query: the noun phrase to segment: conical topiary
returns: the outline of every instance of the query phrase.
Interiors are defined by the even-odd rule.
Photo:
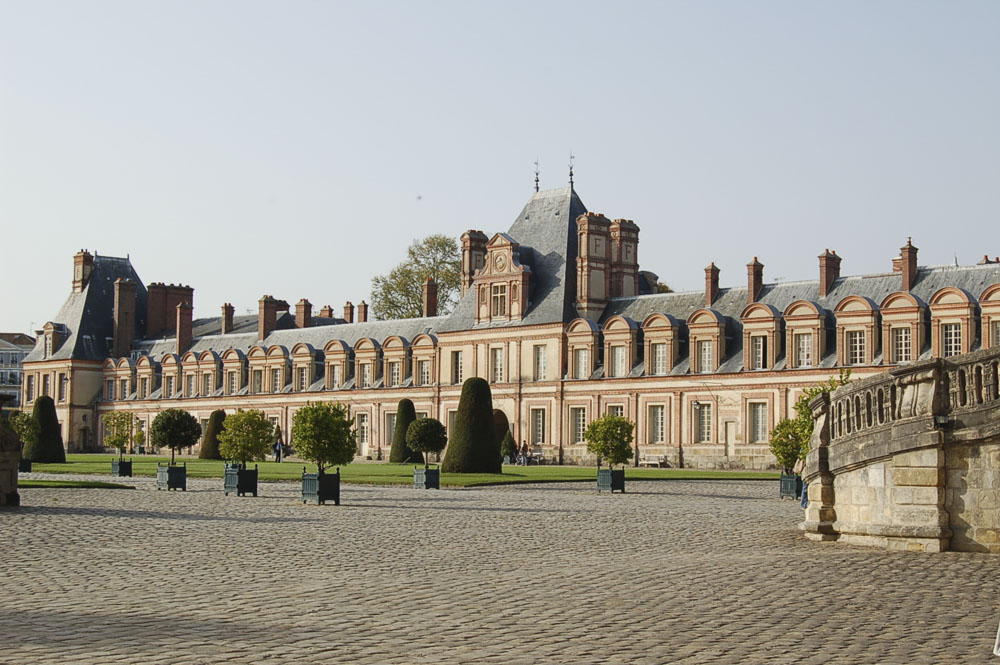
[[[502,473],[502,459],[500,455],[499,443],[496,439],[491,392],[488,384],[483,378],[473,377],[464,382],[453,430],[441,468],[444,473]]]
[[[35,400],[32,416],[38,423],[38,438],[33,442],[26,443],[23,453],[23,458],[34,462],[45,463],[64,463],[66,460],[60,426],[52,398],[48,396],[42,396]]]
[[[498,409],[493,409],[494,431],[495,437],[498,444],[502,443],[505,437],[510,430],[508,418],[502,410]]]
[[[509,458],[509,460],[513,461],[518,453],[518,448],[509,429],[505,434],[501,446],[501,456]]]
[[[416,416],[413,402],[409,399],[403,398],[398,404],[395,424],[389,458],[390,463],[424,463],[423,454],[408,447],[406,443],[406,433],[410,424],[416,420]]]
[[[202,441],[199,453],[199,459],[212,459],[219,460],[223,459],[219,451],[219,441],[218,437],[225,429],[224,421],[227,416],[223,410],[215,410],[210,415]]]

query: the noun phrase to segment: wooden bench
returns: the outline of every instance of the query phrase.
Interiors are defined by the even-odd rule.
[[[648,466],[652,467],[663,468],[667,466],[666,455],[653,455],[645,454],[641,456],[639,463],[640,466]]]

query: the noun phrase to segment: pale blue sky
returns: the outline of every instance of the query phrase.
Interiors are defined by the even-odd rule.
[[[108,255],[130,256],[143,281],[183,282],[195,288],[195,317],[216,316],[226,300],[243,313],[265,292],[293,303],[304,296],[317,307],[369,300],[370,278],[400,262],[411,239],[432,234],[506,230],[533,190],[533,160],[540,158],[542,188],[565,186],[569,151],[576,155],[576,189],[590,210],[632,219],[641,227],[639,263],[679,290],[703,288],[704,265],[718,263],[723,287],[745,285],[747,264],[756,254],[765,265],[765,281],[816,279],[818,254],[827,246],[842,255],[844,274],[883,273],[909,235],[923,264],[968,263],[999,254],[1000,184],[1000,3],[996,2],[163,2],[0,2],[0,214],[5,261],[0,330],[28,332],[54,317],[70,288],[72,255],[82,247]]]

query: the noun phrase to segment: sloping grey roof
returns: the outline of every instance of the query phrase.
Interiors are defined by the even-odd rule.
[[[520,246],[520,262],[531,269],[529,305],[521,321],[508,324],[482,324],[477,327],[495,327],[499,325],[528,325],[570,321],[575,318],[577,236],[576,219],[588,210],[572,188],[564,188],[535,192],[507,232]],[[440,332],[474,329],[475,292],[470,290],[459,302],[454,311],[440,327]]]
[[[147,290],[128,259],[95,255],[91,275],[81,293],[71,293],[52,322],[64,326],[67,335],[62,344],[48,359],[74,359],[103,360],[110,355],[113,336],[114,294],[114,281],[119,278],[129,279],[136,284],[136,298],[134,338],[138,338],[145,332]],[[43,360],[44,345],[40,341],[26,358],[26,362]]]

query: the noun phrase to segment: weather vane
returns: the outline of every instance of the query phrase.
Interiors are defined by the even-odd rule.
[[[534,162],[535,170],[535,192],[539,192],[539,162],[537,156]]]
[[[570,150],[569,161],[569,183],[572,190],[574,185],[573,170],[574,160],[574,156]]]

